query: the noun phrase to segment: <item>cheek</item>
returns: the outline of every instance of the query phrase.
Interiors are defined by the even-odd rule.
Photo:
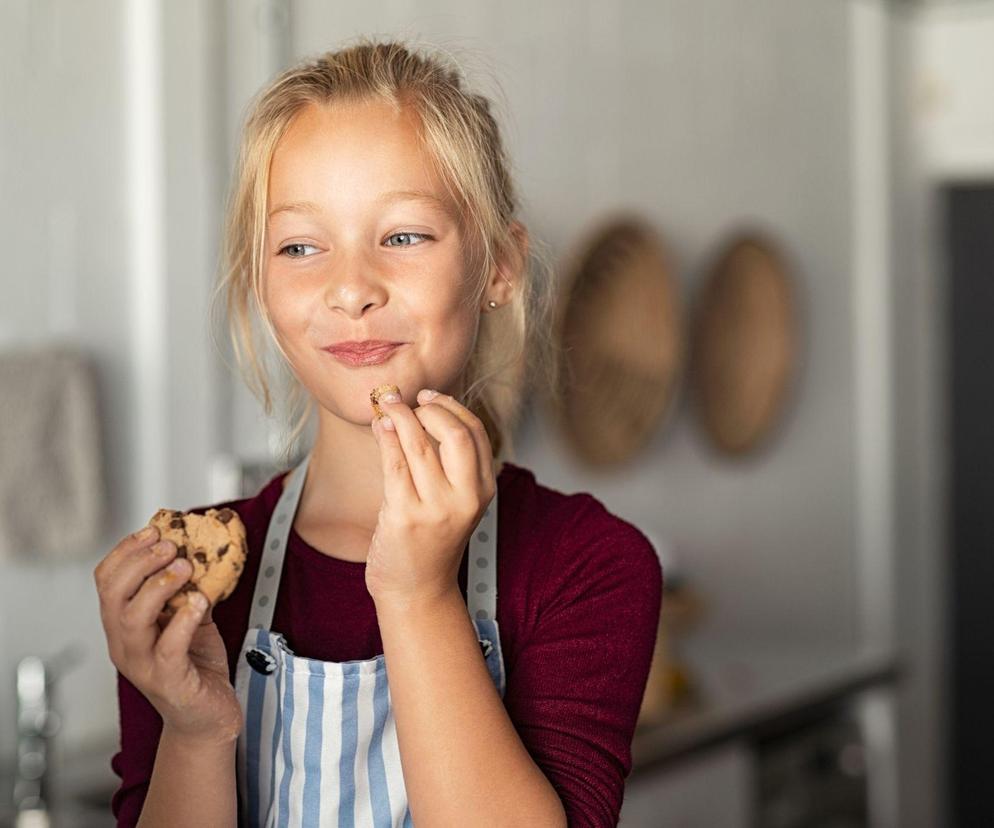
[[[420,298],[418,303],[419,313],[422,319],[435,335],[447,335],[457,337],[472,329],[475,321],[473,312],[468,299],[463,292],[452,290],[441,291],[436,288],[430,291]]]
[[[425,339],[426,351],[424,355],[426,362],[436,367],[444,367],[445,372],[460,371],[473,350],[478,329],[478,321],[470,309],[464,305],[455,302],[443,309],[438,309],[426,322]]]
[[[299,320],[302,309],[301,296],[293,291],[287,289],[278,282],[274,281],[269,284],[265,291],[264,296],[270,316],[275,324],[284,329],[293,328],[295,320]]]
[[[307,329],[306,311],[299,297],[288,291],[270,287],[263,294],[273,330],[282,350],[289,356],[299,350],[302,335]]]

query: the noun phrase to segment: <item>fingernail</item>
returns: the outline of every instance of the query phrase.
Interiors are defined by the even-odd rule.
[[[388,430],[395,430],[394,424],[389,416],[385,415],[379,419],[380,420],[382,427]]]
[[[388,392],[379,397],[379,402],[395,403],[401,401],[401,396],[395,392]]]
[[[186,558],[177,558],[168,565],[167,569],[175,573],[180,574],[184,572],[189,564]]]
[[[192,606],[199,611],[205,610],[207,606],[207,599],[201,592],[191,592],[188,596],[188,601]]]
[[[440,393],[432,389],[422,389],[418,395],[419,399],[422,399],[426,401],[429,401],[437,396]]]
[[[147,540],[153,537],[157,531],[155,527],[151,526],[147,526],[136,534],[136,539],[142,541]]]
[[[172,544],[168,541],[160,541],[153,545],[152,549],[156,554],[165,555],[169,553],[172,549]]]

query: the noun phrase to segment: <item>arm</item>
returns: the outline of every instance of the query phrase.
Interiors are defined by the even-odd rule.
[[[539,592],[531,599],[507,662],[507,690],[503,701],[522,741],[560,795],[571,828],[617,825],[623,801],[625,782],[632,768],[631,746],[657,635],[663,580],[659,560],[650,542],[637,528],[609,514],[596,500],[589,499],[584,509],[575,500],[560,540],[535,554],[540,563],[529,579]],[[558,523],[559,514],[548,519]]]
[[[163,726],[161,717],[144,695],[118,672],[118,690],[122,749],[113,757],[112,766],[121,779],[121,785],[112,798],[112,809],[119,827],[167,825],[190,825],[235,826],[237,813],[235,770],[235,741],[217,740],[213,743],[193,744]]]
[[[631,766],[631,744],[658,629],[662,582],[660,561],[647,538],[632,525],[611,514],[590,494],[567,499],[558,541],[540,555],[544,572],[534,572],[533,592],[517,648],[532,651],[517,663],[515,679],[523,706],[516,712],[507,695],[501,700],[486,671],[454,573],[466,536],[495,492],[494,482],[481,483],[480,458],[489,456],[484,425],[449,396],[436,395],[412,412],[399,397],[388,406],[393,429],[377,418],[372,425],[383,458],[384,500],[367,559],[366,584],[376,606],[391,686],[400,752],[412,815],[421,824],[595,825],[617,824],[625,778]],[[423,432],[437,438],[441,447],[442,465]]]
[[[190,742],[166,728],[162,733],[148,790],[138,824],[139,828],[154,828],[158,826],[193,825],[235,826],[237,817],[235,770],[235,743],[201,744]]]
[[[526,750],[512,723],[482,659],[476,634],[458,586],[450,592],[429,601],[402,604],[380,601],[376,605],[387,668],[405,784],[413,821],[421,827],[460,825],[489,826],[567,826],[560,797]]]
[[[112,761],[112,766],[120,775],[123,783],[112,799],[112,809],[120,824],[134,825],[149,790],[152,794],[151,810],[159,817],[166,802],[174,810],[188,808],[190,789],[178,789],[179,783],[191,781],[187,762],[199,771],[203,767],[199,751],[204,748],[211,758],[219,758],[207,746],[234,745],[244,718],[232,685],[226,646],[211,615],[208,599],[193,589],[185,605],[171,615],[162,611],[167,601],[192,575],[191,561],[177,557],[178,549],[170,540],[153,544],[159,531],[153,526],[124,538],[93,570],[110,657],[118,671],[121,735],[121,750]],[[198,819],[228,814],[234,794],[234,774],[230,774],[230,789],[206,790],[208,815],[198,810]],[[217,769],[207,771],[209,781],[217,781]],[[220,766],[226,774],[229,761],[220,758]],[[197,755],[191,757],[190,742],[197,744]],[[183,741],[175,739],[177,733],[185,734]],[[169,725],[163,741],[163,724]]]

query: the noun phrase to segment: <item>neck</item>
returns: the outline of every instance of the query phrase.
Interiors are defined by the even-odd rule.
[[[323,524],[332,523],[347,524],[373,532],[383,498],[383,479],[380,452],[370,425],[357,425],[337,417],[319,407],[319,422],[298,514],[308,523]]]

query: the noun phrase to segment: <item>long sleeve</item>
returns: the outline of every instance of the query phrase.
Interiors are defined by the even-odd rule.
[[[564,528],[537,581],[544,582],[531,630],[522,633],[521,646],[509,670],[505,703],[527,749],[561,796],[570,826],[612,826],[618,823],[624,792],[624,781],[631,769],[631,745],[657,636],[663,581],[660,561],[650,542],[636,527],[609,513],[596,499],[582,494],[585,505]]]

